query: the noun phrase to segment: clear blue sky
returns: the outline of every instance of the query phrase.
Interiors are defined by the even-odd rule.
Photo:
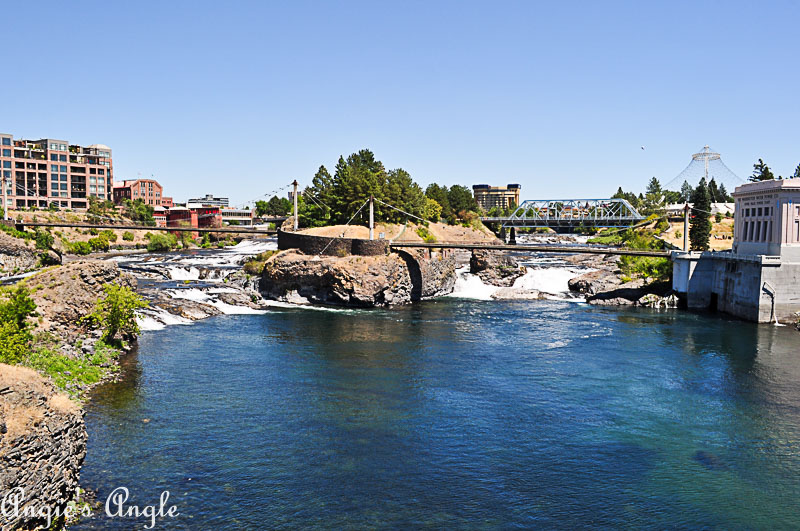
[[[403,167],[421,184],[522,183],[524,198],[607,197],[620,186],[639,192],[652,175],[666,183],[684,169],[693,153],[710,143],[734,172],[746,179],[759,156],[778,174],[789,175],[800,161],[800,42],[797,28],[800,6],[797,2],[389,2],[62,2],[5,2],[1,34],[5,52],[0,131],[27,138],[56,137],[82,144],[103,143],[112,146],[116,180],[154,175],[177,200],[205,193],[230,196],[236,204],[252,199],[294,179],[307,184],[321,163],[331,168],[338,157],[368,147],[390,168]]]

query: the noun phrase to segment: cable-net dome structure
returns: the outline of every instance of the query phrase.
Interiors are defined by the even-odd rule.
[[[673,179],[666,184],[665,188],[669,190],[680,190],[684,182],[688,182],[693,188],[697,186],[701,178],[705,177],[707,184],[713,178],[718,186],[723,184],[729,193],[733,191],[735,187],[745,183],[743,179],[739,177],[724,164],[719,153],[712,151],[710,147],[706,144],[701,152],[693,154],[692,159],[687,167]]]

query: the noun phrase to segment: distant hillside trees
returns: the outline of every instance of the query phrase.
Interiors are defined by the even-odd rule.
[[[424,191],[413,179],[409,172],[401,168],[387,170],[382,162],[369,149],[363,149],[345,158],[340,156],[331,174],[325,166],[320,166],[310,185],[299,198],[299,222],[304,227],[347,223],[371,195],[377,200],[374,205],[376,221],[401,223],[407,220],[413,220],[415,216],[432,221],[443,219],[452,224],[456,223],[463,213],[477,212],[478,207],[470,189],[462,185],[444,186],[433,183]],[[366,206],[353,222],[362,223],[369,219]]]
[[[133,221],[142,225],[153,226],[157,225],[153,217],[154,209],[152,206],[148,205],[141,199],[137,199],[133,201],[129,199],[124,199],[124,205],[127,210],[127,216]]]
[[[312,181],[312,185],[305,189],[300,210],[300,220],[311,226],[346,223],[371,196],[378,200],[374,204],[376,220],[398,222],[407,219],[408,215],[388,207],[380,202],[387,203],[412,215],[422,217],[426,206],[425,196],[419,185],[414,182],[409,173],[401,168],[387,171],[381,161],[369,150],[364,149],[345,158],[341,155],[336,165],[332,176],[324,166],[320,166]],[[362,222],[367,219],[368,211],[364,208],[357,220]]]
[[[292,201],[287,198],[281,198],[274,196],[268,201],[259,200],[255,202],[256,217],[275,216],[285,216],[289,214],[293,207]]]

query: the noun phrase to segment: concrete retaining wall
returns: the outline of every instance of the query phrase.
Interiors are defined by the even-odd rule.
[[[345,256],[349,255],[372,256],[387,254],[389,249],[389,240],[370,240],[351,238],[335,238],[290,232],[278,230],[278,250],[297,249],[306,254],[313,255],[322,254],[332,256]]]
[[[707,309],[721,311],[752,322],[796,321],[796,312],[800,312],[800,264],[763,259],[758,259],[745,255],[738,256],[732,253],[694,253],[693,255],[677,254],[673,257],[673,288],[680,293],[686,293],[687,307],[695,309]]]

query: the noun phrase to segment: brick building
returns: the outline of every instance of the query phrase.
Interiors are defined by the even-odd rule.
[[[52,204],[60,208],[83,209],[88,208],[88,198],[92,196],[105,200],[112,200],[113,167],[110,147],[102,144],[95,144],[85,147],[63,140],[48,138],[36,140],[15,139],[9,134],[0,134],[0,175],[4,184],[5,207],[18,208],[47,208]]]
[[[152,179],[138,179],[136,180],[126,180],[114,185],[113,192],[113,199],[116,204],[120,204],[126,199],[134,201],[141,198],[145,204],[152,206],[162,206],[167,207],[172,206],[172,197],[163,197],[163,187],[156,181]]]

